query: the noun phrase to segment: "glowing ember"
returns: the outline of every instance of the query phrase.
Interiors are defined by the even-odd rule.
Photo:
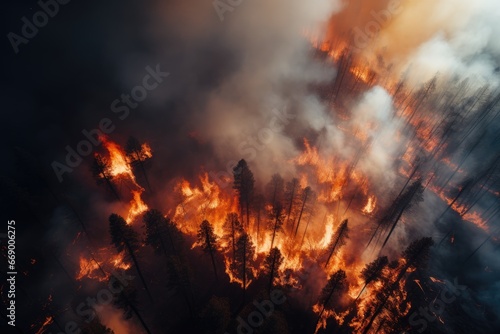
[[[54,320],[52,316],[48,316],[45,320],[40,328],[36,333],[37,334],[41,334],[45,333],[46,329],[46,327],[50,326],[53,322]]]

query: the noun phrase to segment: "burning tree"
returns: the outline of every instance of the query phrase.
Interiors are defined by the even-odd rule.
[[[373,313],[363,331],[363,334],[367,334],[370,330],[374,322],[382,312],[384,310],[388,308],[387,305],[394,292],[400,289],[400,282],[406,274],[410,268],[416,269],[423,268],[427,263],[430,253],[430,249],[434,243],[431,237],[425,237],[412,242],[403,253],[403,258],[399,269],[396,274],[392,275],[387,282],[377,294],[374,307]],[[399,303],[402,301],[396,301]]]
[[[247,283],[247,279],[253,277],[253,273],[249,264],[253,258],[255,250],[254,246],[248,234],[245,231],[238,239],[236,243],[235,260],[231,263],[230,267],[236,278],[240,280],[242,284],[243,294],[243,302],[244,302],[246,293]]]
[[[303,215],[306,211],[308,211],[311,202],[312,203],[313,202],[314,194],[310,187],[305,187],[307,188],[304,188],[301,195],[301,199],[302,203],[301,204],[301,208],[298,216],[297,223],[295,228],[294,237],[296,237],[299,229],[301,220]]]
[[[214,232],[213,227],[206,219],[201,224],[198,233],[198,242],[201,246],[204,251],[210,254],[211,259],[216,280],[218,280],[217,271],[215,260],[215,253],[218,248],[217,237]]]
[[[347,219],[343,221],[342,222],[336,231],[333,235],[329,245],[328,248],[328,254],[329,254],[325,264],[324,266],[326,269],[332,256],[336,251],[337,250],[341,247],[346,244],[346,240],[349,238],[348,234],[349,232],[348,221]]]
[[[284,198],[284,180],[281,176],[280,174],[274,174],[271,179],[271,180],[266,186],[266,191],[267,197],[269,201],[268,203],[273,207],[275,206],[277,202],[282,202]]]
[[[128,256],[133,262],[137,272],[146,291],[152,301],[152,297],[141,270],[135,253],[140,249],[139,237],[138,233],[130,226],[126,222],[122,217],[116,214],[111,214],[109,218],[109,226],[112,243],[120,254],[125,251]]]
[[[150,191],[152,189],[149,182],[144,164],[144,162],[152,156],[148,144],[142,144],[134,137],[130,135],[125,146],[125,150],[127,157],[128,162],[132,165],[138,164],[144,176],[145,181]]]
[[[254,196],[253,205],[253,211],[255,215],[256,233],[256,251],[258,252],[260,237],[261,224],[262,218],[265,214],[266,208],[265,209],[266,202],[265,197],[261,194]]]
[[[287,227],[290,223],[291,216],[295,207],[300,200],[299,190],[300,184],[299,186],[299,181],[297,178],[293,178],[292,180],[286,183],[285,193],[284,195],[285,199],[286,217]]]
[[[320,295],[318,304],[321,306],[321,311],[319,312],[318,319],[316,323],[315,328],[317,328],[323,314],[326,309],[332,309],[337,304],[337,300],[336,296],[338,297],[346,286],[347,284],[346,274],[344,270],[340,269],[331,275],[326,285],[323,289]]]
[[[282,256],[280,251],[277,247],[273,247],[264,261],[264,268],[265,272],[269,277],[268,292],[270,292],[274,283],[275,279],[279,277],[279,273],[278,270],[284,260],[283,256]]]
[[[236,251],[236,242],[239,237],[244,231],[242,224],[238,221],[238,215],[235,213],[228,213],[223,226],[225,234],[224,235],[224,239],[229,240],[232,247],[233,261],[235,261]]]
[[[365,266],[361,272],[361,277],[364,283],[364,285],[356,298],[356,300],[359,298],[367,286],[372,282],[376,281],[380,279],[384,268],[388,265],[389,262],[387,256],[381,256]]]
[[[112,182],[113,178],[111,171],[111,167],[110,163],[106,158],[101,155],[96,153],[94,157],[93,163],[91,168],[93,176],[96,178],[96,182],[99,184],[105,183],[108,188],[111,192],[116,198],[116,199],[120,200],[120,197]]]
[[[253,197],[255,180],[253,174],[249,168],[247,162],[243,159],[238,162],[238,163],[233,169],[233,173],[234,181],[233,188],[237,191],[240,208],[240,214],[243,218],[243,208],[245,208],[246,218],[246,226],[249,227],[250,214],[250,210],[251,204]]]
[[[270,248],[272,249],[274,244],[276,233],[282,231],[282,226],[285,218],[282,205],[278,202],[275,207],[273,207],[270,215],[270,219],[269,228],[272,232],[272,236]]]

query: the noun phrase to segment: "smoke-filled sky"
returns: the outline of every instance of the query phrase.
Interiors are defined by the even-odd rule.
[[[60,6],[59,12],[15,53],[8,37],[4,38],[2,101],[5,120],[2,134],[8,147],[2,167],[2,175],[29,189],[38,185],[23,184],[23,162],[18,159],[19,149],[35,158],[39,170],[53,187],[81,201],[93,219],[105,221],[111,210],[121,210],[120,204],[107,202],[89,172],[91,156],[85,158],[59,181],[54,170],[54,160],[64,164],[68,146],[75,148],[84,137],[81,131],[95,129],[103,118],[109,118],[116,129],[108,136],[123,145],[130,134],[149,143],[155,154],[150,176],[157,193],[148,199],[168,212],[173,180],[182,177],[194,182],[202,171],[219,180],[230,175],[233,166],[241,157],[248,161],[261,189],[276,171],[289,180],[301,172],[293,160],[304,151],[304,139],[314,146],[325,161],[349,161],[362,151],[356,167],[368,180],[381,205],[388,205],[404,184],[397,161],[416,140],[413,132],[407,130],[408,123],[395,92],[398,84],[403,83],[409,96],[425,90],[434,78],[432,91],[425,99],[422,115],[432,117],[435,124],[450,125],[451,132],[437,131],[436,137],[448,143],[444,157],[461,168],[459,174],[444,168],[435,172],[439,185],[449,184],[451,199],[467,180],[479,178],[498,156],[500,121],[494,112],[482,118],[488,103],[496,100],[500,83],[500,5],[495,0],[345,0],[248,0],[227,9],[207,0],[131,1],[73,1]],[[431,274],[451,281],[456,277],[471,290],[470,302],[477,300],[487,305],[489,311],[476,317],[499,324],[500,294],[498,250],[498,217],[494,214],[481,229],[469,222],[460,222],[456,233],[460,246],[435,248],[430,270]],[[431,236],[439,243],[450,227],[440,218],[448,205],[428,187],[422,202],[399,229],[387,252],[396,255],[415,236]],[[40,231],[38,242],[30,232],[32,221],[23,226],[17,244],[32,243],[64,249],[72,242],[74,230],[65,226],[63,212],[54,209],[49,224]],[[113,101],[142,83],[148,66],[170,74],[122,120],[112,105]],[[348,48],[350,64],[370,69],[375,80],[350,95],[344,95],[346,88],[337,88],[339,76],[343,75],[340,52]],[[21,34],[23,16],[30,18],[40,8],[36,1],[9,1],[4,4],[2,27],[5,36],[10,32]],[[490,194],[479,199],[476,208],[480,213],[498,201],[498,173],[487,180],[493,184]],[[434,160],[423,152],[411,152],[421,160],[422,174],[437,168]],[[333,103],[317,92],[331,86],[343,103]],[[105,310],[102,316],[122,327],[113,310]],[[485,239],[491,237],[476,255],[462,263]],[[326,44],[331,52],[321,54],[314,48]],[[363,132],[365,146],[352,138]],[[445,96],[450,102],[441,109]],[[99,232],[107,229],[92,224]]]

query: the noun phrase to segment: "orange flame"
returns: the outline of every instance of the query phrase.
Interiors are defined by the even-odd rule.
[[[364,208],[363,207],[362,212],[366,214],[370,214],[373,213],[376,207],[377,200],[375,196],[370,196],[368,199],[368,201]]]
[[[133,198],[130,202],[130,205],[126,221],[129,224],[133,222],[136,217],[147,210],[148,210],[148,206],[142,201],[141,195],[144,189],[142,189],[138,191],[136,190],[132,190]]]
[[[135,177],[129,164],[127,160],[125,152],[122,149],[118,144],[110,140],[106,136],[101,136],[100,138],[104,146],[108,152],[110,160],[110,171],[112,176],[124,176],[130,178],[135,184]]]
[[[52,324],[54,320],[52,316],[48,316],[45,320],[40,328],[36,333],[37,334],[41,334],[45,332],[46,327],[47,327]]]

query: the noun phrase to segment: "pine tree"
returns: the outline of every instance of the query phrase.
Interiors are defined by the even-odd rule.
[[[348,221],[347,219],[343,221],[333,235],[329,245],[328,248],[328,252],[329,254],[325,264],[325,268],[327,268],[329,262],[333,254],[341,247],[346,244],[346,239],[350,238],[349,237],[348,234],[349,232]]]
[[[137,272],[150,299],[152,300],[152,297],[141,270],[135,253],[138,251],[140,246],[138,233],[131,227],[130,227],[122,217],[116,214],[111,214],[109,218],[110,236],[111,234],[112,243],[119,253],[126,252],[127,255],[133,262]]]
[[[246,214],[246,226],[249,227],[250,212],[250,208],[252,201],[254,192],[254,188],[255,180],[253,174],[250,170],[246,161],[243,159],[238,162],[238,163],[233,169],[234,183],[233,187],[236,191],[238,195],[241,216],[243,217],[243,208],[245,208]]]
[[[243,232],[243,227],[239,221],[237,213],[229,213],[226,217],[223,227],[224,231],[224,238],[230,241],[231,247],[232,245],[233,263],[235,260],[236,246],[236,242],[239,237]]]
[[[254,277],[251,269],[250,264],[253,258],[255,250],[254,246],[248,234],[244,232],[238,239],[236,243],[235,261],[231,263],[230,267],[237,278],[238,278],[242,281],[243,289],[243,303],[245,300],[246,289],[247,283],[247,279]]]
[[[214,232],[213,227],[207,220],[204,220],[200,226],[197,237],[198,237],[198,242],[201,246],[204,251],[210,254],[216,280],[218,280],[216,265],[215,260],[215,253],[218,248],[217,237]]]
[[[317,328],[319,322],[325,310],[334,308],[336,299],[332,297],[340,294],[347,285],[346,275],[345,271],[340,269],[331,275],[326,285],[323,289],[320,295],[319,300],[319,304],[322,308],[319,314],[317,322],[315,327]]]
[[[275,280],[278,276],[278,270],[284,260],[283,256],[282,256],[280,251],[277,247],[273,247],[264,261],[264,268],[265,272],[269,277],[268,292],[270,292],[272,288],[273,284]]]
[[[363,332],[363,334],[367,334],[371,328],[375,320],[384,309],[389,299],[397,288],[399,287],[399,281],[403,278],[410,268],[419,269],[425,267],[430,255],[430,249],[434,243],[431,237],[425,237],[412,242],[405,250],[402,255],[404,260],[403,264],[398,274],[392,283],[383,288],[377,299],[380,301],[376,307],[370,319]]]
[[[145,241],[146,245],[152,246],[156,254],[161,252],[166,256],[173,254],[177,254],[177,249],[181,240],[181,233],[170,219],[164,217],[162,213],[155,209],[151,209],[144,212],[143,220],[146,231],[146,236]]]
[[[270,217],[271,221],[270,222],[269,229],[272,230],[272,239],[270,248],[272,249],[273,247],[276,235],[277,232],[281,232],[284,219],[283,207],[282,207],[281,203],[277,202],[275,207],[272,208],[272,211]]]
[[[388,260],[387,256],[379,257],[370,263],[365,266],[361,272],[361,278],[363,279],[364,285],[356,298],[356,300],[359,298],[365,289],[370,283],[375,281],[379,279],[382,274],[383,269],[388,265]]]

